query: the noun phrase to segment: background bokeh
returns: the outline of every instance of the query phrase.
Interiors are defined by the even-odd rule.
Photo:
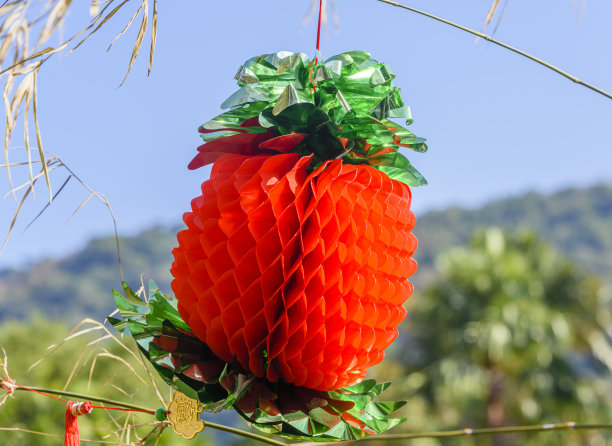
[[[370,371],[379,381],[394,380],[388,398],[409,400],[401,414],[409,419],[398,432],[565,421],[610,423],[612,352],[612,136],[608,130],[612,117],[611,101],[515,54],[440,23],[373,0],[336,0],[338,27],[331,20],[320,47],[324,58],[349,50],[365,50],[394,69],[405,102],[413,108],[413,132],[428,139],[430,151],[408,156],[430,184],[413,190],[419,269],[412,279],[417,290],[407,304],[409,316],[384,362]],[[219,113],[219,104],[236,89],[233,77],[241,62],[255,55],[285,50],[314,54],[316,20],[304,23],[311,1],[160,2],[156,57],[149,78],[145,50],[121,88],[137,29],[131,29],[106,53],[108,45],[138,7],[125,8],[77,52],[51,59],[39,76],[39,117],[45,149],[59,156],[86,183],[109,198],[117,220],[126,279],[133,285],[152,277],[168,292],[170,256],[182,215],[208,175],[209,167],[192,172],[185,168],[200,143],[196,127]],[[14,378],[30,384],[62,387],[71,372],[65,365],[83,362],[71,385],[81,391],[104,390],[118,399],[131,398],[149,406],[157,401],[128,370],[104,355],[89,384],[89,368],[95,355],[82,338],[73,340],[30,372],[27,367],[45,354],[46,345],[62,340],[71,326],[88,316],[101,321],[114,307],[109,289],[120,285],[111,220],[105,207],[93,199],[65,223],[89,193],[72,179],[47,211],[27,227],[49,198],[43,183],[25,203],[5,250],[0,254],[0,344],[6,348]],[[600,0],[544,0],[533,3],[508,0],[485,31],[604,89],[612,90],[612,63],[607,56],[612,45],[612,3]],[[48,401],[21,397],[2,405],[0,427],[19,426],[61,435],[63,410]],[[414,442],[419,445],[606,445],[612,438],[603,431]],[[414,0],[411,5],[480,31],[492,1]],[[75,2],[63,29],[65,37],[79,31],[89,20],[89,2]],[[4,444],[52,445],[56,439],[0,431]],[[9,194],[0,204],[0,231],[7,230],[18,205]],[[106,428],[104,417],[84,424],[84,436],[101,439]],[[121,358],[127,353],[116,344],[95,346]],[[219,440],[205,433],[197,444],[235,441],[228,436]],[[0,169],[0,193],[9,192],[6,171]],[[67,176],[58,170],[51,177],[56,191]],[[118,368],[125,377],[116,383],[123,393],[109,385]],[[15,181],[27,181],[27,170],[14,169]],[[167,433],[162,444],[183,444]]]

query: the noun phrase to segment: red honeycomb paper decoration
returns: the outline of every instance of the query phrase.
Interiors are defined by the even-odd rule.
[[[179,245],[173,252],[175,259],[171,271],[180,314],[196,335],[224,362],[236,364],[258,377],[324,391],[351,385],[363,379],[368,368],[383,359],[385,349],[398,335],[397,327],[407,314],[402,306],[413,290],[407,279],[418,267],[411,257],[418,243],[411,231],[416,220],[410,209],[411,193],[408,186],[367,165],[346,164],[339,160],[327,160],[313,170],[308,168],[313,156],[300,157],[297,153],[251,155],[217,153],[208,162],[214,161],[210,178],[202,184],[202,195],[192,200],[192,211],[183,215],[187,228],[178,234]]]

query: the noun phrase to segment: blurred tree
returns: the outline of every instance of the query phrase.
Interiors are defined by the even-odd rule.
[[[407,326],[411,334],[411,348],[405,349],[404,362],[410,366],[402,390],[413,390],[413,404],[418,400],[431,428],[446,428],[544,423],[556,421],[611,422],[610,398],[608,349],[599,348],[596,356],[593,350],[594,343],[610,340],[600,326],[610,319],[610,311],[599,281],[584,274],[531,233],[510,236],[497,227],[477,232],[468,248],[455,248],[438,259],[440,277],[420,296],[414,296]],[[520,445],[551,445],[604,444],[604,432],[587,433],[543,434],[518,439],[508,436],[464,440],[467,444]]]

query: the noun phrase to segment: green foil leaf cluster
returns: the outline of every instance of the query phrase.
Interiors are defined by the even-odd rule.
[[[366,380],[356,385],[326,392],[304,388],[281,382],[272,383],[241,370],[238,362],[227,364],[217,358],[205,344],[193,335],[190,328],[181,318],[177,309],[177,299],[162,294],[154,283],[150,282],[148,301],[142,299],[124,283],[123,294],[113,290],[114,298],[122,318],[107,318],[115,329],[133,337],[141,351],[168,385],[190,397],[199,400],[207,412],[218,412],[224,409],[233,409],[249,423],[264,432],[278,435],[297,441],[334,441],[359,439],[371,434],[383,432],[403,422],[404,418],[388,416],[394,411],[404,405],[405,401],[376,402],[373,400],[391,384]]]
[[[208,141],[242,132],[260,133],[274,129],[280,136],[298,132],[307,136],[294,150],[303,155],[315,155],[314,167],[326,159],[342,158],[345,163],[368,164],[384,172],[392,178],[412,186],[425,185],[426,181],[399,150],[401,146],[419,152],[428,150],[424,139],[416,136],[403,126],[390,119],[403,118],[408,126],[412,123],[410,108],[403,103],[399,88],[391,84],[395,76],[389,67],[372,59],[367,52],[353,51],[334,56],[323,62],[311,60],[304,54],[284,51],[252,58],[245,62],[236,75],[240,89],[230,96],[221,107],[231,109],[199,127],[204,140]],[[211,137],[210,132],[222,132]]]

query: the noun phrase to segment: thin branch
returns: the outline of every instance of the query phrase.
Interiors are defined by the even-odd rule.
[[[579,424],[570,421],[562,423],[520,426],[514,426],[495,428],[481,428],[473,429],[467,428],[449,431],[429,432],[412,433],[406,434],[376,435],[357,440],[361,442],[405,440],[423,438],[444,438],[470,436],[542,432],[572,430],[612,430],[612,424]],[[25,387],[17,386],[14,390],[29,390],[76,398],[82,400],[90,400],[125,408],[149,412],[154,412],[152,409],[117,401],[84,394],[37,387]],[[211,422],[205,421],[205,426],[276,446],[287,446],[286,443],[272,439],[253,433]]]
[[[598,87],[583,81],[577,77],[551,64],[528,53],[495,39],[484,33],[471,29],[450,21],[434,15],[402,4],[391,0],[375,0],[377,1],[408,10],[451,26],[479,37],[529,59],[555,72],[577,84],[581,85],[609,99],[612,99],[612,94],[605,91]]]
[[[288,446],[286,443],[269,438],[256,434],[250,432],[244,431],[227,426],[214,423],[208,421],[204,421],[206,427],[208,427],[237,435],[244,437],[249,438],[265,443],[276,446]]]
[[[65,396],[82,400],[89,400],[124,408],[150,412],[155,412],[155,410],[150,409],[128,403],[99,397],[91,395],[84,394],[61,390],[50,389],[46,388],[26,386],[19,386],[14,389],[17,390],[33,391],[47,393],[61,396]]]
[[[95,396],[72,392],[45,388],[25,386],[17,386],[14,390],[29,390],[74,398],[81,400],[88,400],[125,408],[148,412],[155,412],[155,410],[136,405]],[[287,443],[272,439],[264,436],[208,421],[204,421],[206,427],[223,431],[247,438],[253,439],[261,442],[275,446],[287,446]]]
[[[481,428],[475,429],[465,428],[460,430],[403,434],[380,435],[367,437],[357,441],[362,442],[404,440],[423,438],[441,438],[503,434],[527,433],[572,430],[612,430],[612,425],[608,424],[577,424],[573,422],[537,425],[515,426],[493,428]]]

